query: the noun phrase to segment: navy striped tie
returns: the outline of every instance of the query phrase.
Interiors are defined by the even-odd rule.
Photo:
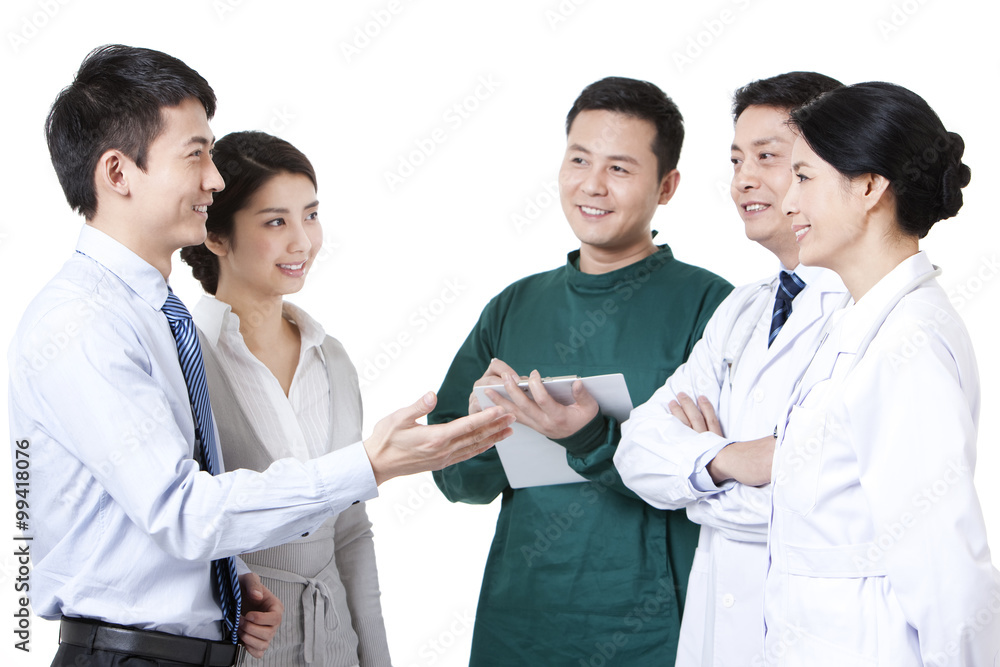
[[[200,345],[190,313],[176,295],[168,288],[168,296],[162,310],[168,320],[176,342],[180,364],[187,387],[194,414],[196,442],[200,445],[196,450],[196,455],[200,455],[201,468],[215,475],[220,473],[220,467],[217,455],[213,420]],[[214,560],[210,566],[219,596],[225,622],[233,644],[237,644],[237,632],[239,625],[241,599],[234,556]]]
[[[769,348],[790,315],[792,310],[792,301],[801,291],[805,287],[805,283],[794,273],[784,271],[780,272],[780,282],[776,294],[768,341]]]

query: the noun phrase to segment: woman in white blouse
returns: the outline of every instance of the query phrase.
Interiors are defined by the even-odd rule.
[[[798,136],[791,154],[793,183],[782,205],[797,236],[800,262],[837,271],[855,302],[831,318],[832,328],[795,392],[779,434],[772,474],[773,488],[764,610],[767,665],[993,666],[1000,651],[1000,589],[973,480],[980,401],[979,376],[968,332],[935,276],[939,273],[917,245],[935,222],[957,215],[971,170],[963,163],[964,141],[947,130],[924,100],[910,91],[892,84],[868,83],[837,89],[791,114]]]
[[[192,312],[199,331],[211,397],[226,468],[264,469],[273,461],[289,456],[305,460],[361,440],[362,409],[356,371],[340,343],[325,334],[321,325],[282,297],[299,291],[322,244],[315,173],[308,159],[288,142],[257,131],[230,134],[215,143],[214,159],[226,183],[209,210],[206,243],[184,249],[181,254],[208,293]],[[283,622],[262,661],[244,656],[241,665],[383,666],[390,663],[381,609],[371,526],[362,502],[326,522],[320,529],[288,544],[244,555],[243,559],[285,605]]]

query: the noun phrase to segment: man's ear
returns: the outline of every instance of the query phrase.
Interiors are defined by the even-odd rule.
[[[223,257],[227,255],[230,248],[229,242],[214,232],[208,232],[205,242],[206,247],[214,254],[219,257]]]
[[[673,197],[677,190],[680,180],[680,173],[676,168],[665,174],[661,181],[659,198],[658,203],[660,205],[666,204]]]
[[[98,190],[105,189],[123,196],[128,196],[130,192],[129,173],[131,167],[136,166],[127,156],[115,149],[110,149],[100,156],[95,172],[95,183]]]

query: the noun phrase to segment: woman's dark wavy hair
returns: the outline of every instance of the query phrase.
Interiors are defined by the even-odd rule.
[[[887,178],[896,199],[897,224],[905,234],[923,238],[937,221],[955,216],[963,205],[962,189],[970,182],[971,169],[962,162],[965,145],[961,135],[946,130],[940,119],[923,98],[904,87],[885,82],[868,82],[837,89],[792,112],[790,122],[819,157],[849,179],[873,172]]]
[[[248,131],[228,134],[215,144],[213,159],[225,182],[225,189],[214,194],[214,200],[208,211],[207,232],[221,239],[232,239],[235,214],[246,207],[253,195],[273,177],[282,173],[301,174],[309,178],[314,187],[318,187],[314,169],[307,157],[287,141],[262,132]],[[181,259],[191,266],[194,277],[200,281],[205,291],[214,295],[218,289],[219,271],[218,257],[203,244],[196,246],[190,246],[181,250]]]

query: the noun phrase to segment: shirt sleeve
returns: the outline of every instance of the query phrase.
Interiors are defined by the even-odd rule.
[[[191,412],[189,402],[182,405],[164,389],[163,369],[152,362],[150,353],[132,326],[104,308],[86,322],[80,321],[78,304],[71,301],[60,304],[40,318],[11,350],[12,393],[11,430],[54,448],[51,460],[78,467],[118,504],[134,524],[149,535],[165,552],[184,560],[210,560],[280,544],[318,527],[326,518],[377,493],[373,474],[361,442],[307,463],[283,458],[263,472],[240,470],[214,476],[202,470],[192,458],[193,445],[174,416]],[[64,341],[61,350],[44,364],[31,365],[54,335]]]
[[[499,318],[496,312],[501,297],[497,296],[487,305],[478,321],[457,353],[438,393],[438,401],[435,409],[428,417],[428,424],[446,423],[468,415],[469,398],[474,384],[488,368],[497,350],[495,339],[499,328]],[[434,481],[449,501],[476,504],[488,504],[510,486],[498,454],[495,448],[491,448],[481,454],[433,473]]]
[[[990,665],[1000,650],[1000,589],[987,542],[984,520],[974,484],[979,386],[968,336],[954,344],[956,323],[944,324],[927,316],[909,328],[879,334],[850,378],[844,405],[847,423],[838,425],[850,435],[857,458],[861,486],[871,510],[876,548],[869,552],[887,572],[888,581],[909,624],[916,630],[924,664]],[[946,337],[939,330],[952,329]]]

